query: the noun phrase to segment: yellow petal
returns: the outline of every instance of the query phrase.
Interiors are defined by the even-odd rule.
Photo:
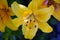
[[[45,0],[40,6],[39,4],[39,8],[46,8],[47,6],[47,4]]]
[[[56,19],[60,21],[60,7],[59,5],[55,11],[54,11],[53,15]]]
[[[6,26],[9,28],[14,31],[18,30],[18,27],[13,24],[15,23],[12,23],[12,20],[9,15],[5,15],[3,19]]]
[[[5,24],[4,24],[2,19],[0,17],[0,30],[1,32],[5,32]]]
[[[12,21],[16,27],[19,27],[21,24],[22,26],[23,20],[21,19],[16,18],[12,20]]]
[[[17,17],[22,18],[22,16],[25,10],[26,12],[27,8],[26,7],[22,5],[17,3],[18,2],[14,2],[11,6],[11,7],[13,11]]]
[[[53,0],[57,3],[60,3],[60,0]]]
[[[0,5],[4,7],[8,7],[7,0],[0,0]]]
[[[14,16],[15,15],[12,9],[9,7],[9,12],[10,16]]]
[[[26,39],[33,39],[36,34],[36,33],[38,29],[38,27],[37,22],[31,21],[31,22],[28,20],[24,22],[26,22],[26,23],[23,24],[22,29],[23,34]],[[27,21],[28,21],[29,22],[27,22]]]
[[[47,24],[49,23],[44,23],[40,22],[39,25],[39,30],[40,28],[42,32],[49,33],[53,31],[52,27]]]
[[[33,0],[29,3],[28,8],[31,9],[33,11],[38,9],[38,8],[45,0],[40,1],[42,0]]]
[[[45,8],[35,11],[34,16],[35,14],[36,19],[42,22],[45,22],[49,20],[54,10],[54,7],[52,6],[48,7],[50,8]]]
[[[23,18],[21,19],[27,19],[32,13],[32,11],[30,10],[28,10],[23,13]]]

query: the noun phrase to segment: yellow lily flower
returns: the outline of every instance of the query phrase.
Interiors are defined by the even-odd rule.
[[[11,7],[13,11],[16,15],[18,18],[14,19],[13,22],[16,26],[16,23],[18,25],[22,25],[22,30],[23,34],[26,39],[33,39],[34,35],[35,36],[38,29],[38,28],[41,29],[42,32],[49,33],[53,31],[54,30],[50,27],[52,26],[49,26],[47,22],[50,18],[51,14],[52,15],[54,8],[55,7],[51,6],[47,8],[38,9],[38,5],[37,7],[38,4],[37,4],[39,1],[36,3],[36,0],[31,0],[33,1],[29,3],[28,7],[26,7],[23,5],[19,4],[16,2],[14,2],[11,6]],[[40,1],[41,3],[41,0]],[[32,3],[32,4],[31,5],[31,3]]]
[[[15,26],[14,27],[14,23],[13,25],[12,20],[10,16],[11,16],[13,12],[12,11],[10,7],[8,7],[7,0],[0,0],[0,31],[3,32],[5,31],[5,28],[6,26],[12,30],[17,30],[19,28]]]
[[[54,6],[54,11],[53,15],[56,19],[60,21],[60,0],[45,0],[45,2],[48,2],[46,3],[43,2],[41,5],[45,4],[44,5],[44,8],[48,7],[52,5]],[[43,6],[40,6],[41,9]]]

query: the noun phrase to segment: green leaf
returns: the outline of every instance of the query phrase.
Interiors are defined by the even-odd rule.
[[[18,39],[23,40],[24,39],[22,31],[22,24],[17,31],[13,31],[12,34],[16,36]]]
[[[4,32],[2,37],[3,37],[4,40],[8,40],[11,35],[11,31],[12,32],[9,28],[6,27],[5,32]]]

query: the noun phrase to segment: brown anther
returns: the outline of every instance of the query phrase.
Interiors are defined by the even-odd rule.
[[[35,23],[35,20],[34,21]]]
[[[31,27],[28,28],[31,29]]]
[[[25,22],[28,23],[28,22],[29,21]]]
[[[2,16],[1,19],[2,20],[3,20]]]
[[[36,29],[36,24],[35,27]]]
[[[30,18],[30,23],[32,21]]]

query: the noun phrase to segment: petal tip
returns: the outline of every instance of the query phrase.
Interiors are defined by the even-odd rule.
[[[46,31],[42,31],[45,33],[51,33],[53,30],[54,29],[50,28]]]

